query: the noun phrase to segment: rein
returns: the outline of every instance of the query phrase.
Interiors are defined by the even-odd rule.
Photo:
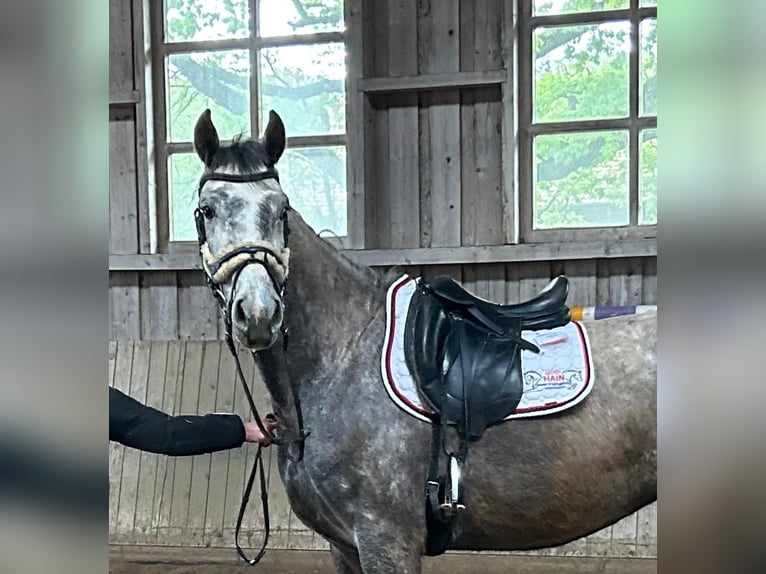
[[[274,444],[281,446],[298,443],[298,456],[292,460],[299,461],[303,458],[304,441],[309,434],[304,429],[299,397],[290,383],[300,435],[291,441],[279,439],[266,429],[257,409],[243,372],[232,335],[232,308],[239,276],[247,265],[258,264],[264,267],[281,301],[286,290],[289,258],[288,240],[289,230],[286,211],[283,217],[284,241],[285,248],[281,251],[268,242],[258,242],[244,243],[228,247],[222,255],[214,256],[210,251],[207,240],[204,213],[197,207],[194,212],[200,251],[208,286],[217,302],[224,320],[226,344],[235,361],[238,378],[243,388],[254,419],[261,433],[269,439],[267,446]],[[235,545],[239,556],[250,565],[256,565],[265,554],[269,537],[270,525],[267,487],[262,456],[263,444],[259,444],[256,455],[239,510],[235,532]],[[247,557],[239,543],[239,535],[245,510],[249,501],[258,469],[265,530],[263,543],[257,555],[252,559]],[[208,173],[201,178],[198,189],[198,196],[206,182],[213,180],[240,183],[254,182],[270,179],[280,180],[274,167],[265,171],[254,174],[232,174]],[[222,286],[230,276],[232,281],[232,290],[227,302]],[[284,353],[288,343],[287,329],[283,325],[281,329]],[[252,350],[251,355],[255,361],[256,352]]]

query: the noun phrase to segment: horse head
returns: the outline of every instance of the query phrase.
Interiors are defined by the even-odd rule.
[[[194,132],[194,147],[205,168],[198,187],[198,205],[195,213],[202,263],[209,284],[222,309],[228,338],[234,336],[242,345],[254,351],[270,348],[278,338],[283,320],[283,297],[289,266],[288,223],[289,200],[281,187],[275,167],[285,148],[285,129],[280,117],[273,110],[261,140],[236,138],[229,144],[221,144],[209,110],[204,110],[197,122]]]

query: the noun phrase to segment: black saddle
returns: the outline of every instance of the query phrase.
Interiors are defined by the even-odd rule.
[[[475,297],[451,278],[442,277],[429,281],[420,281],[411,301],[405,332],[405,352],[407,364],[423,396],[444,424],[456,427],[461,437],[468,440],[478,440],[487,427],[500,422],[514,410],[520,401],[523,389],[521,370],[521,349],[539,353],[537,346],[521,338],[521,331],[548,329],[564,325],[570,321],[570,311],[566,304],[568,293],[568,279],[560,275],[552,281],[533,299],[515,305],[500,305]]]
[[[488,427],[500,423],[515,410],[522,397],[521,349],[539,352],[539,347],[521,338],[522,331],[549,329],[567,324],[572,319],[567,305],[568,279],[560,275],[552,281],[533,299],[514,305],[500,305],[476,297],[450,278],[442,277],[429,281],[420,280],[410,302],[404,336],[405,360],[424,400],[437,413],[433,420],[432,454],[426,490],[427,555],[434,556],[444,552],[452,540],[455,516],[464,508],[460,486],[469,442],[479,440]],[[444,434],[447,426],[457,430],[460,444],[458,449],[447,449]],[[439,470],[442,450],[449,456],[447,471]]]

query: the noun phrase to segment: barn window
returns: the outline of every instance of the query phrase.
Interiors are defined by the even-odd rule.
[[[326,230],[335,237],[347,236],[345,43],[343,0],[166,0],[149,3],[151,37],[154,143],[153,166],[156,185],[156,246],[159,251],[185,249],[196,237],[193,214],[196,203],[196,186],[202,167],[193,149],[193,127],[203,109],[211,108],[213,120],[222,139],[240,134],[261,136],[271,108],[280,113],[288,133],[288,148],[279,164],[281,181],[292,202],[316,231]]]
[[[657,211],[657,115],[656,105],[657,65],[657,0],[519,0],[519,74],[519,183],[520,231],[525,241],[619,237],[643,237],[656,235]]]

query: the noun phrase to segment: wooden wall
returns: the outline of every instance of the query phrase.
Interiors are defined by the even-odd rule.
[[[252,467],[256,449],[249,444],[239,449],[192,457],[170,457],[141,452],[112,442],[110,446],[110,483],[109,536],[111,544],[134,545],[233,548],[235,526],[245,482]],[[122,341],[111,341],[109,348],[109,384],[142,402],[171,414],[206,414],[212,412],[234,412],[246,420],[251,420],[248,404],[236,376],[234,362],[225,344],[219,341]],[[515,552],[506,554],[604,558],[657,558],[656,504],[652,504],[627,517],[611,527],[566,545],[534,552]],[[276,450],[267,448],[264,460],[267,470],[272,529],[269,549],[323,550],[328,548],[327,543],[298,520],[290,509],[286,494],[276,469]],[[245,547],[258,547],[264,533],[258,494],[254,493],[243,522],[241,544]],[[270,403],[268,394],[251,360],[244,352],[241,359],[260,412],[268,412]]]
[[[512,239],[514,165],[507,147],[513,143],[513,99],[507,85],[509,0],[376,0],[364,2],[361,23],[363,48],[360,63],[358,89],[364,95],[363,124],[356,147],[350,154],[364,169],[358,184],[364,198],[363,224],[365,249],[386,250],[502,246]],[[110,107],[110,255],[118,257],[149,253],[149,178],[147,168],[142,12],[140,0],[110,0],[110,83],[113,103]],[[572,305],[621,304],[656,304],[656,255],[644,253],[631,258],[601,257],[595,252],[593,260],[539,259],[528,262],[504,263],[502,256],[492,264],[427,266],[412,272],[451,275],[478,289],[491,285],[490,298],[512,303],[529,295],[553,276],[564,271],[573,278]],[[155,271],[151,262],[130,270],[110,272],[110,334],[112,339],[171,340],[175,339],[206,340],[221,336],[215,306],[199,273],[186,264]],[[193,261],[196,256],[190,252],[183,261]],[[358,0],[346,0],[358,7]]]
[[[401,89],[387,93],[382,91],[371,93],[370,128],[367,141],[366,214],[366,248],[398,248],[503,244],[507,235],[505,221],[506,189],[503,183],[503,119],[502,92],[499,86],[446,89],[438,85],[430,89]],[[499,0],[458,1],[448,0],[414,2],[390,0],[370,2],[367,15],[370,23],[365,35],[367,75],[383,78],[467,72],[484,72],[503,69],[503,2]]]
[[[365,201],[362,213],[364,247],[377,250],[420,249],[504,245],[512,239],[514,165],[507,147],[513,145],[512,93],[501,84],[508,69],[507,38],[510,0],[365,0],[363,35],[364,52],[359,73],[382,81],[359,82],[364,120],[353,156],[360,158],[361,176],[353,179]],[[145,270],[109,270],[110,382],[139,399],[172,413],[229,410],[248,416],[240,393],[235,389],[231,362],[219,340],[222,334],[216,306],[199,271],[183,264],[155,269],[150,263]],[[244,476],[254,452],[251,448],[177,461],[110,445],[110,542],[114,544],[146,544],[232,547],[235,515]],[[110,256],[130,256],[150,253],[148,165],[141,0],[110,0]],[[538,258],[534,261],[428,265],[405,268],[413,275],[448,274],[480,296],[500,302],[515,302],[532,296],[554,276],[564,272],[571,279],[571,306],[657,304],[656,254],[647,253],[621,258],[602,250],[591,258]],[[571,544],[537,553],[554,555],[656,557],[656,505],[652,505],[612,527]],[[313,549],[327,546],[295,520],[274,471],[269,475],[276,532],[271,547]],[[259,526],[255,504],[248,513],[248,532],[258,541]],[[388,79],[404,78],[397,85]]]

